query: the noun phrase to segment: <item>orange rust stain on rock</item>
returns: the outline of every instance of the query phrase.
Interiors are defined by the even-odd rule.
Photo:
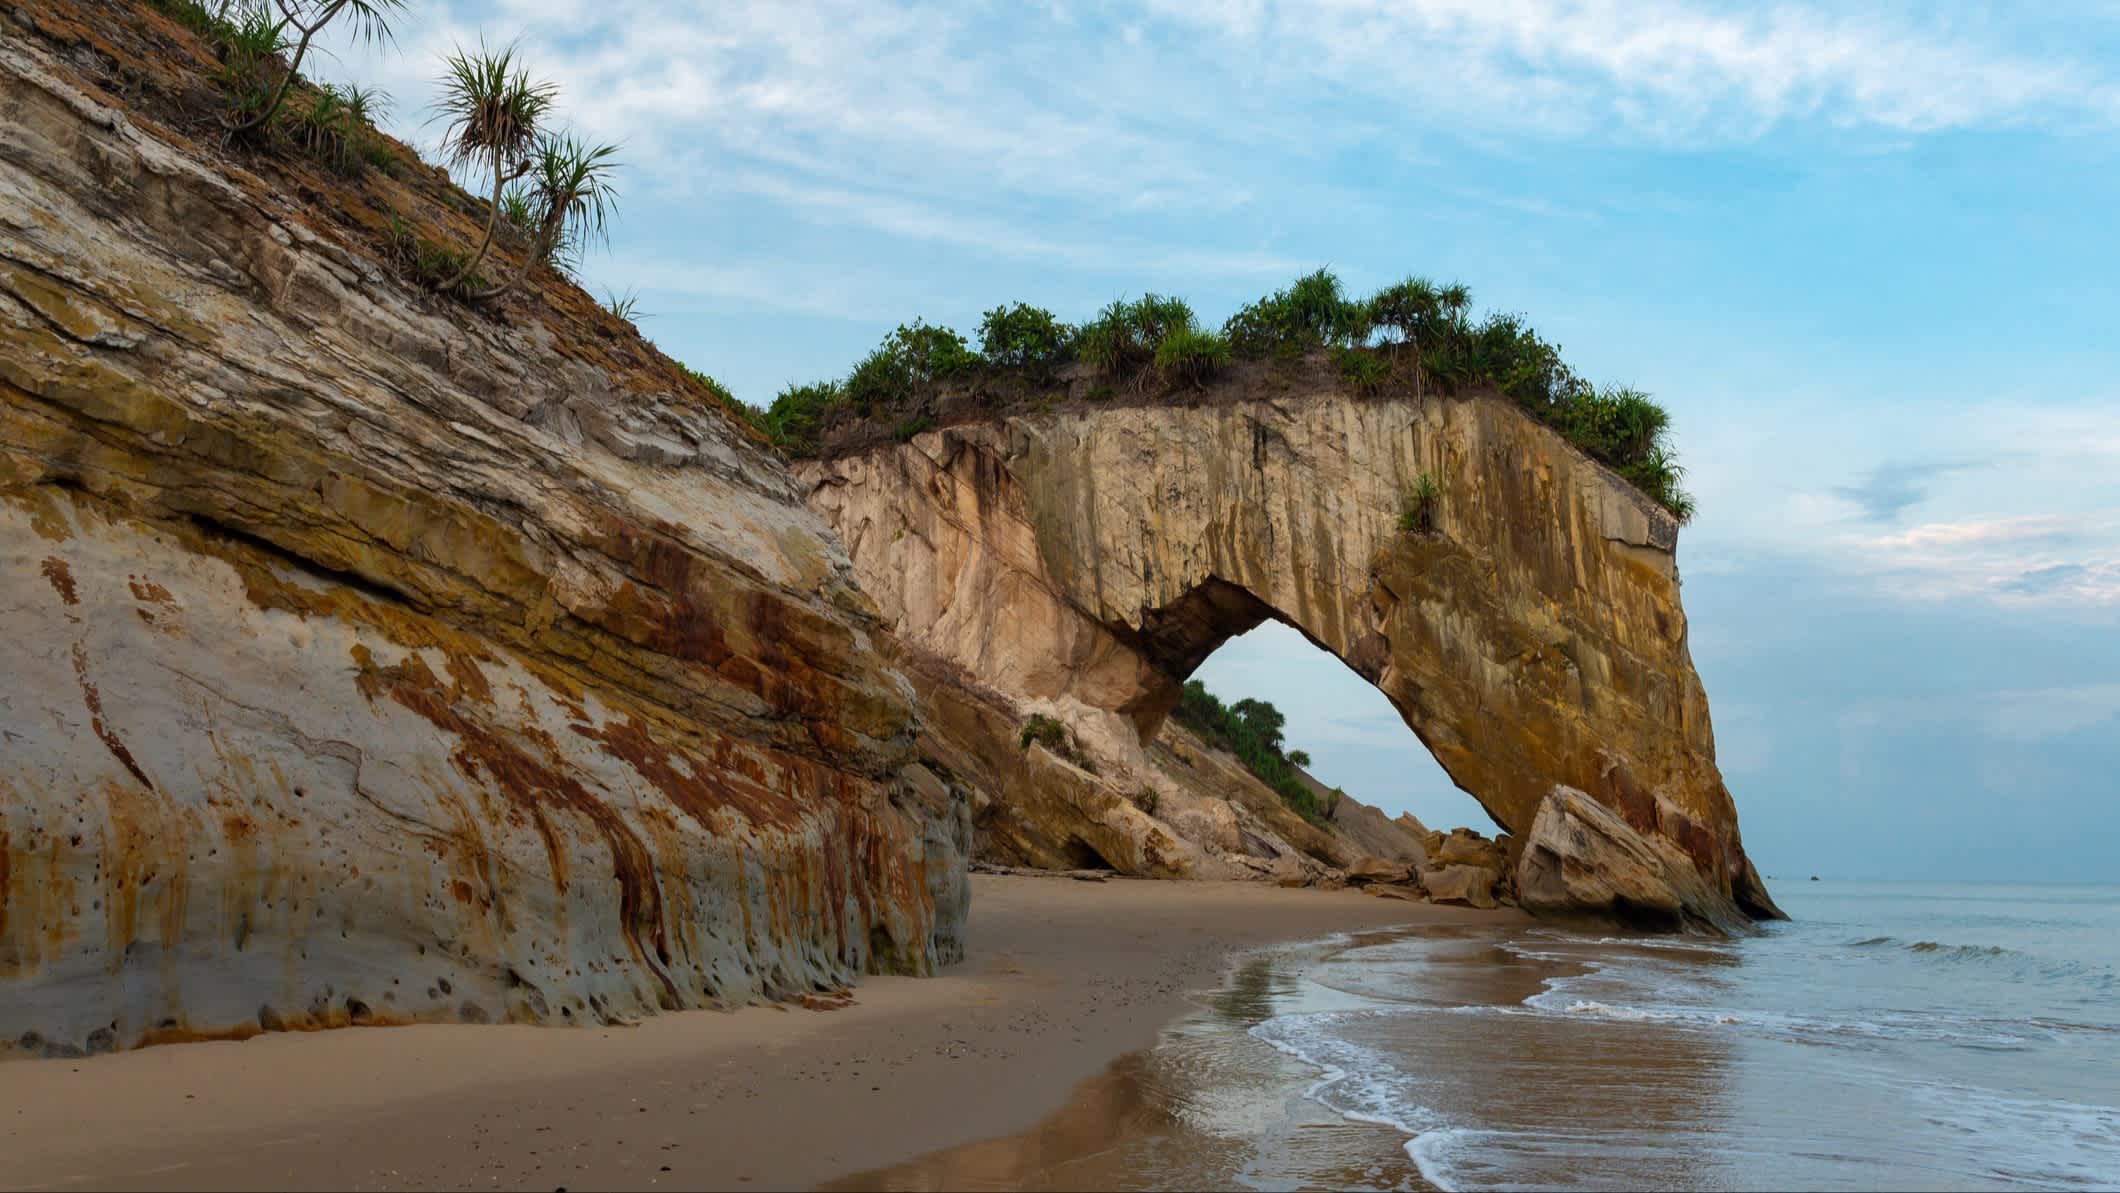
[[[451,693],[452,697],[467,697],[478,702],[488,704],[492,703],[492,689],[484,674],[480,671],[472,657],[460,649],[445,646],[444,668],[453,680],[455,685]]]
[[[150,603],[173,609],[177,606],[175,600],[169,589],[157,583],[128,575],[128,585],[135,599],[145,603]]]
[[[600,727],[574,724],[574,732],[601,743],[609,753],[625,762],[704,828],[717,829],[712,813],[730,808],[747,820],[780,828],[799,829],[806,821],[804,805],[779,788],[765,772],[764,764],[747,751],[737,751],[725,742],[718,743],[711,757],[674,748],[657,740],[637,716],[624,722],[611,721]],[[801,773],[814,768],[790,757],[784,760],[791,773],[780,778],[813,786],[823,775]]]
[[[651,650],[706,667],[731,683],[758,694],[778,715],[796,716],[813,723],[833,721],[837,711],[825,693],[837,685],[812,662],[822,638],[836,630],[828,621],[795,608],[779,593],[752,585],[730,586],[726,568],[679,541],[676,528],[663,523],[649,529],[607,514],[594,541],[605,553],[625,564],[633,581],[619,586],[599,618],[605,630]],[[829,654],[843,649],[836,641],[823,652]]]
[[[364,645],[356,644],[352,652],[359,671],[357,686],[370,701],[384,696],[459,739],[451,761],[470,780],[482,776],[505,800],[528,807],[537,819],[547,805],[578,813],[598,830],[610,851],[620,894],[620,929],[633,955],[660,983],[669,1010],[683,1005],[677,989],[663,968],[670,960],[660,889],[651,852],[618,813],[557,765],[534,758],[506,735],[460,712],[437,677],[416,653],[396,665],[379,666]],[[554,836],[546,836],[547,846],[555,853],[555,873],[564,873]]]
[[[152,1028],[142,1033],[136,1046],[145,1047],[162,1044],[213,1042],[239,1042],[253,1038],[264,1033],[265,1029],[257,1021],[247,1020],[230,1028],[218,1030],[204,1030],[181,1026]]]
[[[1620,813],[1630,826],[1645,834],[1658,832],[1657,814],[1654,798],[1636,779],[1623,763],[1606,757],[1602,775],[1606,785],[1600,801]]]
[[[72,661],[83,696],[85,706],[90,713],[92,730],[116,759],[150,792],[157,790],[125,745],[105,722],[99,690],[87,675],[88,664],[85,647],[77,641],[72,648]]]
[[[9,834],[4,826],[0,826],[0,939],[4,939],[6,935],[9,906],[11,895],[11,869],[12,865]]]
[[[553,877],[556,891],[565,895],[569,884],[569,874],[566,853],[557,838],[555,830],[541,805],[533,805],[530,810],[533,823],[544,845]]]
[[[75,582],[71,575],[69,567],[65,560],[54,556],[43,559],[41,569],[42,573],[68,606],[74,606],[79,604]]]
[[[469,904],[475,902],[476,896],[470,884],[460,879],[451,880],[448,888],[452,896],[460,903]]]

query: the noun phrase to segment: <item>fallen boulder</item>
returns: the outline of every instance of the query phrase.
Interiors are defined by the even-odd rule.
[[[1495,872],[1484,867],[1469,865],[1449,865],[1421,870],[1419,877],[1431,900],[1438,903],[1454,903],[1482,909],[1492,909],[1499,906],[1493,892],[1497,876]]]
[[[1361,858],[1348,867],[1345,873],[1346,882],[1351,885],[1386,884],[1406,883],[1412,879],[1413,865],[1402,861],[1392,861],[1372,856]]]
[[[1574,788],[1557,786],[1543,798],[1516,869],[1518,897],[1526,910],[1542,916],[1590,920],[1646,931],[1697,931],[1724,934],[1743,929],[1750,921],[1734,902],[1706,883],[1682,848],[1661,836],[1639,833],[1621,815]]]

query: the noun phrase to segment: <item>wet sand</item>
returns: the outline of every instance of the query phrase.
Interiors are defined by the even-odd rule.
[[[770,1008],[665,1015],[625,1028],[417,1026],[260,1037],[246,1042],[171,1046],[85,1059],[0,1064],[0,1188],[338,1189],[603,1187],[753,1189],[809,1187],[964,1144],[1022,1133],[1062,1108],[1078,1085],[1155,1041],[1158,1029],[1191,1006],[1186,993],[1217,987],[1234,951],[1395,924],[1499,923],[1513,913],[1474,912],[1333,892],[1259,886],[976,876],[970,960],[935,979],[867,979],[852,1006],[833,1011]]]
[[[1490,915],[1349,933],[1334,940],[1250,951],[1228,968],[1219,987],[1195,995],[1193,1009],[1163,1029],[1154,1048],[1127,1054],[1076,1087],[1063,1107],[1026,1131],[965,1144],[834,1181],[826,1190],[904,1193],[967,1189],[1045,1193],[1073,1190],[1267,1188],[1434,1190],[1407,1151],[1408,1132],[1385,1122],[1347,1116],[1307,1095],[1324,1071],[1250,1035],[1250,1029],[1276,1016],[1351,1009],[1366,1005],[1360,997],[1315,981],[1332,959],[1391,942],[1418,941],[1423,963],[1380,974],[1393,995],[1443,1005],[1516,1005],[1566,967],[1531,962],[1494,947],[1497,936],[1524,925],[1520,917]],[[1488,1065],[1439,1034],[1418,1043],[1442,1070],[1476,1083]]]

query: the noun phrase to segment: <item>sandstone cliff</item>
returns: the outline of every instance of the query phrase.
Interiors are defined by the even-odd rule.
[[[47,1053],[360,1022],[504,1019],[573,1024],[834,987],[865,970],[924,972],[961,954],[969,825],[962,794],[916,762],[913,693],[843,551],[774,459],[668,363],[569,286],[485,313],[402,284],[379,262],[371,233],[385,208],[476,228],[432,172],[370,173],[357,189],[297,162],[241,161],[138,107],[160,94],[177,114],[198,47],[148,9],[83,1],[0,14],[0,686],[0,1043]]]
[[[1715,895],[1694,921],[1727,927],[1776,911],[1742,849],[1734,807],[1716,768],[1706,699],[1689,658],[1675,555],[1677,525],[1664,510],[1507,402],[1482,398],[1361,397],[1340,390],[1330,368],[1274,368],[1197,400],[1116,406],[1092,402],[959,424],[797,468],[818,508],[851,550],[859,579],[902,638],[943,665],[922,673],[973,681],[1007,709],[1060,715],[1119,790],[1166,772],[1148,753],[1185,677],[1221,643],[1272,616],[1291,625],[1381,689],[1456,782],[1520,842],[1548,792],[1563,784],[1590,792],[1636,830],[1671,843]],[[1054,836],[1073,830],[1053,806],[1078,803],[1077,786],[1034,778],[987,797],[1034,813]],[[1441,484],[1440,523],[1435,534],[1400,529],[1401,498],[1424,472]],[[1161,848],[1140,863],[1142,873],[1171,869]],[[1076,834],[1115,864],[1123,864],[1086,828]],[[944,739],[978,732],[943,720]]]

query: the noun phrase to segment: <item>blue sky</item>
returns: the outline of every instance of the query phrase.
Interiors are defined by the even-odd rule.
[[[1671,408],[1700,513],[1679,547],[1694,646],[1749,845],[1768,873],[2120,881],[2120,235],[2120,5],[1735,5],[1497,0],[948,5],[510,1],[418,6],[389,50],[346,48],[319,72],[381,84],[396,97],[400,134],[430,145],[429,84],[450,47],[519,40],[532,63],[562,85],[566,118],[624,150],[623,203],[610,248],[584,263],[592,290],[638,291],[642,329],[667,350],[761,402],[786,384],[832,376],[912,315],[969,329],[997,301],[1028,299],[1075,318],[1126,292],[1178,292],[1210,320],[1322,263],[1362,290],[1414,272],[1467,282],[1482,305],[1525,312],[1589,377],[1646,388]],[[1481,822],[1378,697],[1298,639],[1266,630],[1224,647],[1205,676],[1225,696],[1274,693],[1324,776],[1367,800],[1439,823]]]

